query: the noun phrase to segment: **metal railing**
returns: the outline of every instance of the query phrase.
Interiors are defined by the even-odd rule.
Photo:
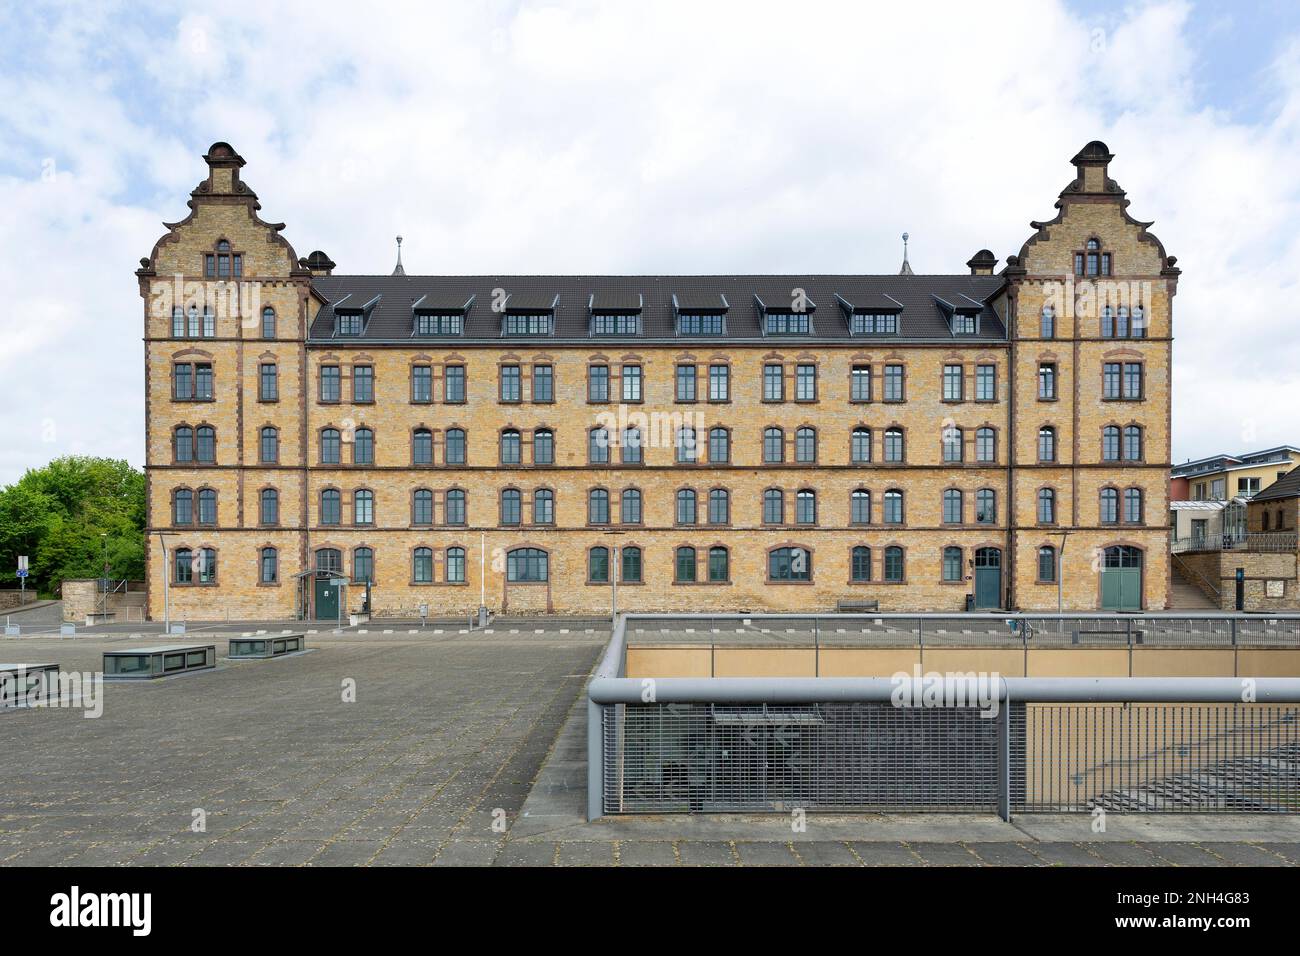
[[[994,811],[1007,820],[1013,811],[1300,812],[1300,678],[1010,678],[984,674],[985,694],[975,695],[963,675],[939,676],[931,685],[936,705],[923,695],[910,698],[895,678],[625,678],[628,637],[639,625],[702,618],[622,615],[588,689],[588,815],[683,812],[896,811]],[[796,616],[735,616],[775,626]],[[1190,620],[1225,622],[1209,615]]]
[[[1197,535],[1181,538],[1172,538],[1170,544],[1172,553],[1200,551],[1240,551],[1262,553],[1295,553],[1300,543],[1296,532],[1225,532],[1216,534]]]

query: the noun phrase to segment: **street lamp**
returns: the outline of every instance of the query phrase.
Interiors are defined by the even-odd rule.
[[[611,545],[610,549],[609,568],[608,566],[611,586],[611,616],[612,626],[616,626],[617,612],[617,580],[619,568],[619,548],[615,545]],[[611,536],[621,535],[625,532],[617,530],[608,530],[602,533]]]
[[[1068,536],[1070,531],[1064,530],[1060,532],[1061,538],[1061,543],[1057,553],[1057,564],[1056,573],[1058,588],[1058,615],[1062,613],[1063,566],[1063,557]]]
[[[162,550],[163,566],[164,600],[164,634],[170,634],[169,597],[169,583],[171,570],[165,540],[166,532],[157,531],[160,542],[160,546]]]

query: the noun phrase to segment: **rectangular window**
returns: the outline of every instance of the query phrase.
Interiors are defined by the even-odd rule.
[[[948,364],[943,367],[942,394],[944,401],[961,401],[963,397],[963,367],[959,365]]]
[[[1106,362],[1103,366],[1103,398],[1108,399],[1117,399],[1121,397],[1121,363]]]
[[[372,366],[364,365],[359,365],[353,367],[353,403],[370,403],[374,401],[374,371]]]
[[[996,366],[989,364],[981,364],[976,367],[976,401],[996,401]]]
[[[709,371],[709,401],[718,402],[729,401],[729,365],[711,365]]]
[[[273,401],[278,400],[278,385],[277,366],[273,363],[262,363],[260,367],[259,390],[259,401]]]
[[[500,369],[500,401],[505,402],[521,402],[521,368],[517,365],[503,365]]]
[[[1038,382],[1039,380],[1038,396],[1039,400],[1051,400],[1057,398],[1057,366],[1053,363],[1044,363],[1039,366]]]
[[[466,399],[466,368],[462,365],[447,365],[444,369],[444,400],[448,403],[464,403]]]
[[[1124,363],[1123,376],[1123,395],[1125,399],[1137,400],[1143,398],[1143,367],[1141,363]]]
[[[872,374],[870,365],[853,365],[851,373],[851,400],[857,402],[871,402],[871,388]]]
[[[416,334],[421,336],[432,335],[461,335],[463,327],[463,316],[459,314],[452,314],[444,315],[429,313],[416,313]]]
[[[428,403],[432,401],[432,367],[427,365],[417,365],[412,367],[412,401],[418,403]]]
[[[588,402],[604,403],[609,401],[609,367],[604,365],[591,365],[588,369]]]
[[[954,334],[961,335],[972,335],[976,334],[978,327],[978,320],[976,315],[971,314],[955,313],[952,319],[952,329]]]
[[[340,401],[341,393],[341,377],[339,365],[322,365],[320,371],[320,402],[336,403]]]
[[[812,364],[799,364],[796,368],[796,401],[812,401],[816,399],[816,366]]]
[[[725,315],[719,314],[679,314],[677,326],[680,335],[723,335]]]
[[[851,317],[851,334],[855,335],[870,334],[896,334],[898,329],[898,317],[896,313],[853,313]]]
[[[553,367],[549,365],[533,365],[532,401],[542,403],[548,403],[554,401],[553,376]]]
[[[642,398],[642,370],[640,365],[624,365],[621,370],[622,382],[622,401],[627,402],[639,402]]]
[[[895,364],[885,365],[884,374],[884,402],[904,402],[904,366]]]
[[[178,399],[190,399],[194,396],[193,387],[193,366],[186,364],[176,364],[173,371],[173,398]]]
[[[338,334],[341,336],[358,336],[362,333],[363,327],[363,316],[359,313],[347,314],[341,313],[337,315],[338,327]]]
[[[520,335],[551,335],[552,329],[553,317],[549,314],[509,314],[505,317],[504,334],[509,336]]]
[[[689,364],[678,364],[676,368],[675,380],[676,384],[676,400],[680,402],[694,402],[697,397],[696,382],[697,370],[695,365]]]
[[[783,365],[778,363],[770,363],[764,365],[763,382],[763,397],[765,401],[784,401],[784,372]]]

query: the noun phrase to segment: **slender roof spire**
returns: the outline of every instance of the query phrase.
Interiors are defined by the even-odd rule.
[[[903,255],[903,259],[899,274],[909,276],[914,274],[911,266],[908,260],[908,248],[909,234],[905,231],[902,236],[904,246]]]
[[[396,238],[397,246],[397,262],[392,274],[394,276],[405,276],[406,274],[401,259],[401,246],[403,239],[399,234]]]

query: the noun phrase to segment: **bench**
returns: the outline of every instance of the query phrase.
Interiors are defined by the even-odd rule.
[[[232,659],[265,659],[298,652],[304,650],[304,634],[246,637],[229,639],[228,657]]]
[[[879,600],[856,600],[854,601],[838,601],[836,605],[836,613],[854,613],[879,612]]]
[[[175,674],[216,668],[216,644],[200,645],[168,645],[107,652],[103,654],[103,671],[105,678],[128,679],[152,679]]]
[[[48,681],[53,681],[57,690],[59,668],[58,664],[0,664],[0,707],[14,707],[45,699],[49,689]]]

